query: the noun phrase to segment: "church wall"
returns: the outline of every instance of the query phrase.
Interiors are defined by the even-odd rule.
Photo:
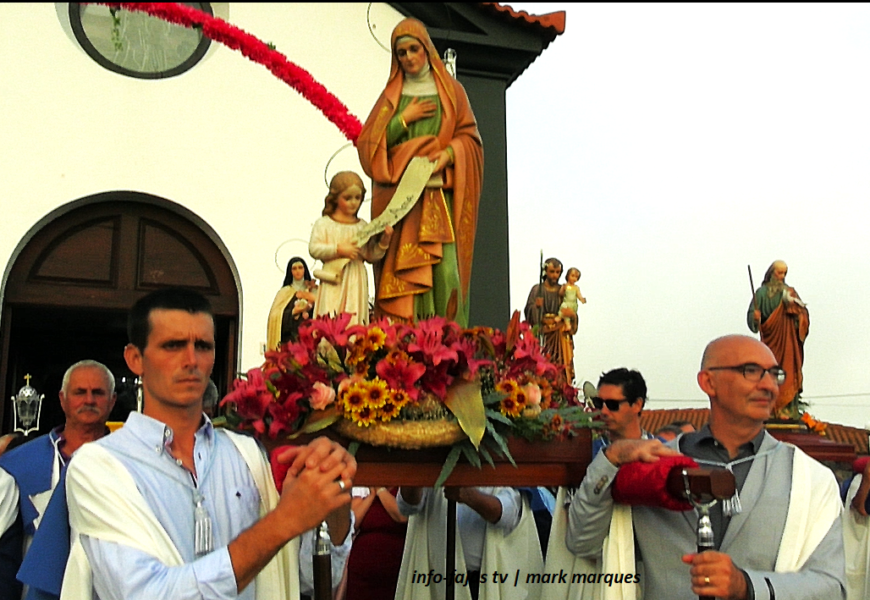
[[[111,72],[96,64],[64,29],[57,14],[67,8],[48,3],[7,3],[0,5],[0,109],[0,264],[6,274],[16,249],[33,226],[62,205],[87,196],[115,190],[138,191],[168,199],[192,211],[216,232],[238,271],[240,286],[240,369],[259,365],[267,314],[290,255],[306,255],[310,227],[320,215],[326,190],[323,172],[331,156],[348,143],[340,131],[300,95],[261,66],[215,42],[207,56],[190,71],[164,80],[139,80]],[[217,15],[262,40],[273,44],[291,60],[304,67],[363,122],[387,79],[390,57],[369,32],[366,3],[317,4],[271,3],[215,5]],[[400,14],[385,4],[374,4],[370,17],[385,46]],[[330,166],[328,176],[345,168],[361,172],[354,148],[344,148]],[[369,217],[367,204],[359,214]]]

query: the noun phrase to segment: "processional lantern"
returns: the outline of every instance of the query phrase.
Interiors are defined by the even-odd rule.
[[[455,50],[451,48],[449,48],[445,51],[443,61],[448,72],[452,77],[456,78],[456,64],[457,54]]]
[[[12,431],[20,432],[25,436],[34,431],[39,430],[39,422],[44,394],[38,394],[37,390],[30,386],[31,375],[28,374],[24,376],[25,382],[25,386],[21,387],[17,394],[11,397],[13,405],[14,426]]]

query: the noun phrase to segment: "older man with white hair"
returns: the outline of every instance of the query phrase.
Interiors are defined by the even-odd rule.
[[[14,527],[23,527],[23,550],[18,552],[13,548],[3,548],[0,554],[3,572],[16,572],[21,560],[38,528],[51,496],[61,477],[61,471],[76,450],[86,443],[100,438],[109,433],[106,422],[116,401],[114,376],[106,366],[94,360],[82,360],[69,367],[63,377],[59,398],[66,421],[48,433],[0,455],[0,468],[14,480],[18,496],[18,511],[21,519],[12,522],[4,540],[15,537]],[[18,600],[21,596],[21,587],[16,581],[0,590],[0,600]]]

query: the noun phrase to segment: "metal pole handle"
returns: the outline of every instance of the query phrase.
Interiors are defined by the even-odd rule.
[[[332,580],[331,565],[330,542],[329,533],[327,524],[324,522],[318,526],[314,542],[314,550],[312,559],[313,565],[314,600],[332,600]]]

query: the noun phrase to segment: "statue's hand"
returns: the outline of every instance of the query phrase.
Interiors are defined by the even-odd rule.
[[[401,118],[407,126],[417,121],[434,116],[437,109],[435,102],[431,100],[420,100],[419,97],[414,97],[410,103],[405,108],[402,113]]]
[[[343,258],[347,258],[352,260],[356,260],[359,256],[360,252],[359,248],[355,244],[346,243],[342,244],[337,244],[337,253],[339,257]]]
[[[445,150],[435,152],[431,153],[428,157],[430,161],[435,163],[432,173],[438,173],[442,171],[449,163],[450,157],[449,153]]]

